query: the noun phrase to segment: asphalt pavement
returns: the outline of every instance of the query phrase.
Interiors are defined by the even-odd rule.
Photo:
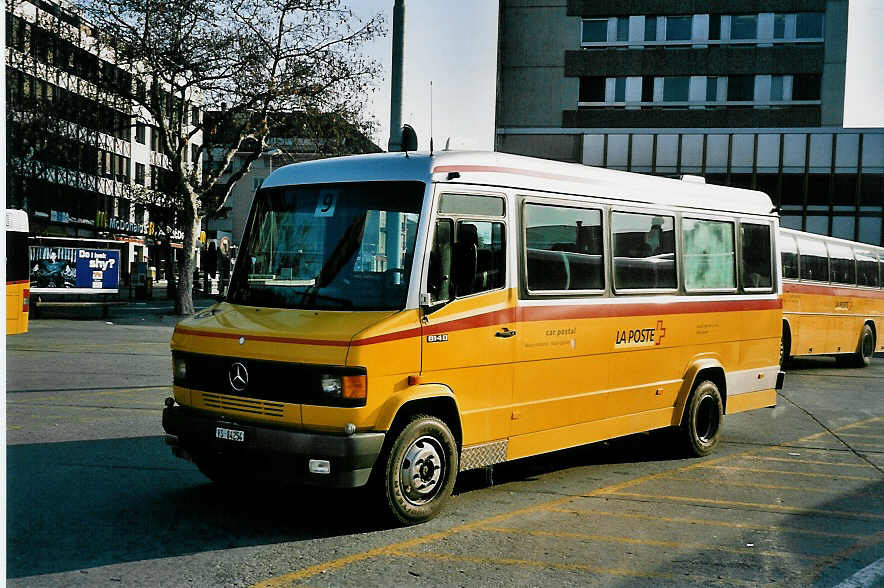
[[[884,585],[884,359],[876,358],[871,369],[841,369],[829,358],[798,360],[791,366],[777,407],[727,417],[722,445],[710,458],[686,459],[673,450],[665,433],[644,434],[505,464],[494,468],[492,485],[480,472],[461,475],[452,501],[437,519],[416,527],[396,528],[381,520],[365,492],[331,492],[259,484],[247,478],[223,487],[208,482],[191,464],[174,458],[162,441],[162,400],[170,394],[171,367],[168,345],[174,323],[170,302],[154,299],[112,309],[108,320],[85,315],[33,320],[29,334],[7,337],[7,577],[9,586],[92,586],[98,584],[145,586],[561,586],[840,586]]]

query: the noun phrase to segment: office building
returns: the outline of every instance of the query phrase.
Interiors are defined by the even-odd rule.
[[[703,175],[708,182],[761,190],[769,194],[778,208],[784,226],[882,245],[882,210],[884,206],[884,129],[855,129],[843,127],[848,0],[631,0],[569,0],[560,4],[534,0],[500,0],[496,147],[500,151],[673,177],[684,174]]]

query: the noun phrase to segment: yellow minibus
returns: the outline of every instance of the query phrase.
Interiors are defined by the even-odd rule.
[[[719,442],[724,415],[774,405],[783,377],[778,362],[782,320],[781,286],[775,237],[779,222],[768,197],[760,192],[707,185],[700,178],[668,179],[503,154],[447,151],[435,155],[395,153],[338,158],[291,165],[274,171],[257,192],[226,300],[178,324],[171,340],[175,397],[167,399],[162,422],[174,454],[193,461],[211,480],[233,482],[247,477],[287,478],[314,485],[376,488],[378,500],[399,523],[410,524],[433,518],[451,493],[458,472],[653,429],[672,428],[688,454],[707,455]]]
[[[28,244],[29,226],[27,213],[23,210],[5,209],[5,245],[6,291],[6,335],[25,333],[28,329],[30,293],[29,270],[29,253]]]
[[[847,366],[862,367],[868,366],[875,351],[884,351],[884,337],[880,336],[884,325],[884,248],[788,229],[780,229],[779,237],[783,280],[783,312],[782,357],[785,362],[790,356],[807,355],[834,355],[840,364]]]

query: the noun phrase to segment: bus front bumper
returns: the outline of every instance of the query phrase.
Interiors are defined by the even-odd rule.
[[[240,422],[218,415],[206,414],[178,404],[164,408],[162,421],[167,443],[175,456],[200,464],[204,459],[230,466],[232,474],[239,470],[255,477],[291,481],[313,486],[348,488],[364,486],[367,482],[384,442],[385,433],[361,433],[346,435],[300,432]],[[311,472],[311,464],[324,471],[322,462],[327,462],[328,473]]]

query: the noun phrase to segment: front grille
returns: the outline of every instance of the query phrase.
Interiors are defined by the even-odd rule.
[[[235,412],[248,415],[258,415],[281,418],[284,416],[284,405],[281,403],[270,402],[256,399],[248,399],[240,397],[204,392],[202,392],[203,404],[208,408]]]
[[[176,360],[185,360],[187,379],[174,379],[176,385],[232,399],[257,399],[273,405],[287,403],[347,407],[365,406],[365,399],[331,398],[321,392],[320,380],[323,374],[342,375],[366,375],[365,368],[282,362],[209,355],[175,351],[172,357]],[[241,392],[232,388],[229,377],[231,366],[237,362],[244,365],[248,373],[248,384]],[[250,407],[244,407],[248,410],[255,410]]]

